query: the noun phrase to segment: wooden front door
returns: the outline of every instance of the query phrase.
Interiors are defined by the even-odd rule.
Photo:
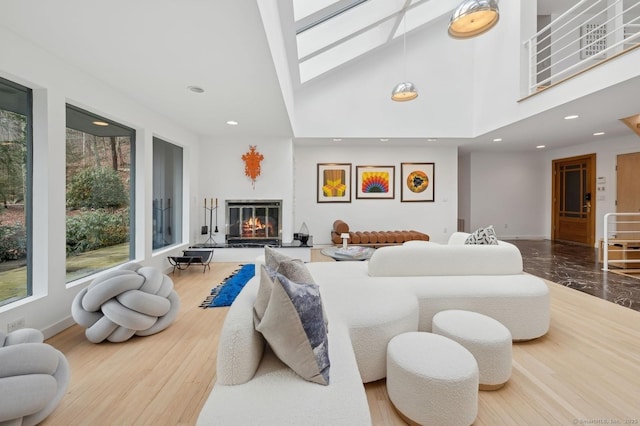
[[[640,180],[640,153],[617,155],[616,174],[617,195],[616,202],[616,211],[619,213],[640,213],[640,191],[638,183]],[[630,231],[639,229],[637,223],[632,224],[618,223],[616,227],[617,231],[627,231],[617,234],[616,238],[637,240],[640,239],[640,233],[630,233]],[[633,215],[629,220],[637,221],[638,217]],[[619,221],[624,222],[624,217],[619,217]]]
[[[553,194],[552,239],[556,240],[579,243],[594,246],[595,238],[595,167],[596,154],[591,154],[583,156],[553,160]]]

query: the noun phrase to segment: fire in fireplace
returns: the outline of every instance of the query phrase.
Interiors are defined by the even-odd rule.
[[[226,240],[228,244],[279,244],[281,241],[281,225],[282,219],[281,200],[226,200]]]

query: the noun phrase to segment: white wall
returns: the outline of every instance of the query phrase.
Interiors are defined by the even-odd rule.
[[[458,219],[462,219],[464,222],[464,226],[461,230],[465,232],[471,232],[474,230],[470,229],[471,213],[471,207],[470,203],[471,189],[471,158],[470,154],[461,154],[458,158]]]
[[[218,198],[218,227],[220,232],[212,237],[217,243],[225,243],[225,201],[231,199],[282,200],[283,216],[282,236],[284,241],[291,241],[293,232],[292,224],[294,207],[293,202],[293,160],[292,143],[290,139],[263,138],[202,138],[199,161],[200,173],[198,177],[200,184],[199,192],[191,197],[192,219],[195,225],[191,228],[190,239],[191,243],[202,242],[209,237],[200,235],[200,228],[204,219],[203,198]],[[242,157],[255,144],[257,152],[264,156],[261,165],[261,173],[253,186],[250,179],[245,175]]]
[[[469,71],[472,67],[473,44],[453,39],[447,35],[447,21],[442,19],[427,27],[408,34],[406,44],[406,75],[402,37],[379,49],[376,53],[362,57],[339,69],[308,83],[296,93],[296,137],[425,137],[471,136],[473,105],[472,101],[473,79],[469,78]],[[419,93],[418,99],[409,102],[394,102],[390,100],[391,92],[395,85],[407,79],[415,84]]]
[[[330,234],[334,220],[343,219],[353,231],[416,230],[429,234],[432,241],[446,242],[450,234],[456,230],[457,222],[457,148],[401,147],[372,145],[362,146],[308,146],[294,145],[295,230],[305,221],[316,244],[330,244]],[[395,199],[357,199],[352,191],[352,203],[317,203],[317,163],[352,163],[352,185],[355,185],[355,166],[360,165],[384,165],[395,166]],[[400,170],[402,162],[435,162],[434,180],[435,202],[400,202]]]
[[[117,121],[136,129],[136,165],[137,169],[136,192],[136,260],[144,264],[163,268],[167,266],[166,254],[179,252],[179,246],[154,254],[151,247],[152,223],[152,137],[155,135],[184,147],[187,173],[198,174],[198,163],[188,159],[197,158],[197,139],[192,133],[136,103],[125,94],[116,91],[106,83],[97,80],[37,47],[0,26],[0,76],[34,89],[34,118],[33,245],[33,296],[5,306],[0,307],[0,330],[6,330],[6,323],[24,317],[27,326],[41,329],[48,337],[72,324],[70,309],[73,298],[93,277],[65,285],[65,129],[66,125],[65,106],[67,102]],[[193,186],[185,186],[185,194],[197,190],[197,179]],[[191,180],[185,176],[186,185],[190,185]],[[184,228],[191,226],[187,220]]]
[[[545,170],[545,157],[540,153],[498,153],[480,152],[471,154],[470,167],[470,191],[469,196],[470,211],[469,230],[473,231],[478,228],[493,225],[498,236],[503,239],[524,238],[541,238],[548,233],[544,228],[544,217],[550,214],[544,207],[544,200],[548,191],[540,182]]]

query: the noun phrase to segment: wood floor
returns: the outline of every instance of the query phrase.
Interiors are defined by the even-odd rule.
[[[93,344],[84,339],[83,329],[75,325],[46,341],[66,354],[73,375],[67,394],[57,409],[42,424],[50,425],[194,425],[215,380],[217,338],[228,308],[203,309],[198,307],[211,288],[237,268],[236,264],[216,263],[204,275],[201,268],[193,268],[171,275],[181,300],[180,314],[174,324],[161,333],[116,344],[109,343]],[[640,313],[584,293],[549,282],[552,298],[551,329],[547,335],[533,341],[513,344],[513,375],[505,387],[497,391],[480,391],[476,425],[507,425],[640,424]],[[374,425],[404,425],[389,402],[383,381],[365,385]],[[311,260],[324,260],[316,252]]]

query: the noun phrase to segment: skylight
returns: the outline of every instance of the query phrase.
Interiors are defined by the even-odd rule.
[[[424,25],[450,12],[456,7],[459,0],[298,0],[292,0],[296,32],[297,56],[300,74],[300,82],[304,83],[381,46],[404,34],[405,28],[403,20],[407,17],[406,30],[408,32]]]

